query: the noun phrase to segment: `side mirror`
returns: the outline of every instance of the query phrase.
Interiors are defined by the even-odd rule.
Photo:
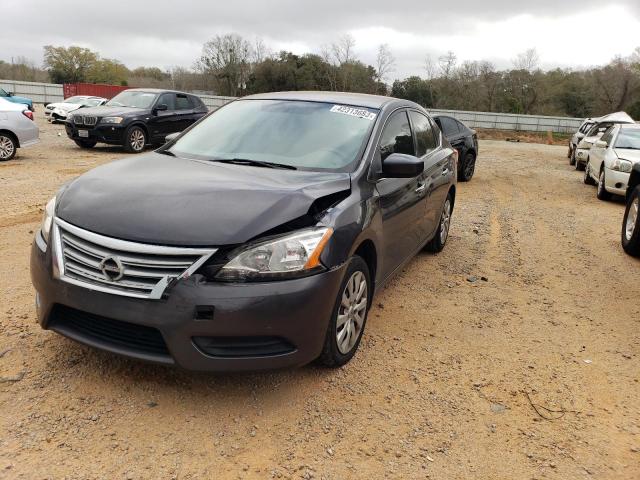
[[[166,111],[168,110],[168,106],[165,104],[158,104],[160,105],[156,105],[153,110],[153,113],[156,114],[161,111]]]
[[[165,138],[165,142],[168,143],[172,141],[177,138],[180,134],[180,132],[173,132],[175,133],[168,134]]]
[[[415,156],[397,153],[393,153],[387,157],[382,161],[382,176],[388,178],[411,178],[416,177],[424,171],[424,162]]]
[[[15,94],[12,92],[7,92],[7,96],[9,97],[11,97]]]
[[[608,146],[607,142],[602,140],[597,140],[594,145],[595,147],[602,148],[607,148]]]

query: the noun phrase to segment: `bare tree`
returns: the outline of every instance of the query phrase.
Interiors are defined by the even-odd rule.
[[[217,80],[220,93],[226,95],[236,96],[245,89],[248,78],[252,53],[252,47],[250,43],[237,34],[228,34],[224,35],[218,35],[204,44],[202,54],[197,64],[203,72],[214,76]]]
[[[252,60],[254,64],[260,63],[266,59],[267,57],[271,56],[271,52],[264,42],[262,38],[256,37],[253,47],[252,52]]]
[[[428,54],[425,58],[425,62],[424,66],[426,73],[426,77],[428,80],[433,79],[437,76],[436,67],[436,66],[430,54]]]
[[[455,53],[449,50],[445,55],[439,57],[438,60],[440,71],[442,76],[446,78],[450,78],[454,73],[457,60]]]
[[[539,67],[539,63],[540,59],[536,49],[534,48],[530,48],[523,52],[517,55],[517,56],[512,62],[516,70],[524,70],[530,72],[534,71]]]
[[[334,58],[338,65],[342,65],[353,61],[354,57],[355,39],[351,34],[345,34],[339,38],[337,42],[331,44],[331,49]]]
[[[377,82],[384,82],[388,74],[395,70],[395,58],[392,53],[388,45],[389,44],[381,44],[378,49],[378,52],[376,60],[376,64]]]

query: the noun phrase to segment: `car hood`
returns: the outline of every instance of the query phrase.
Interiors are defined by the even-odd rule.
[[[314,201],[327,195],[350,189],[350,175],[346,173],[324,173],[263,168],[184,159],[155,153],[114,162],[97,168],[74,180],[59,197],[55,214],[60,218],[82,228],[111,237],[146,243],[183,246],[217,246],[243,243],[287,222],[307,214]]]
[[[622,149],[618,148],[614,150],[616,154],[619,158],[635,163],[640,162],[640,150],[628,149]]]
[[[57,109],[62,110],[67,112],[75,110],[80,108],[81,106],[80,104],[76,104],[63,102],[59,102],[57,103],[48,104],[46,108],[52,109],[50,110]]]
[[[90,107],[82,109],[82,115],[102,117],[109,116],[119,116],[136,115],[148,113],[151,111],[148,109],[143,109],[130,107],[110,106],[104,106]]]

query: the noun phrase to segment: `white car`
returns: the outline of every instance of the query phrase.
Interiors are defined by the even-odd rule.
[[[0,161],[10,160],[15,156],[17,148],[31,146],[39,141],[39,129],[34,120],[33,114],[26,105],[13,103],[0,98]]]
[[[588,161],[586,165],[584,182],[588,184],[597,184],[597,199],[605,200],[609,199],[611,194],[622,195],[626,194],[629,178],[635,164],[640,163],[640,125],[636,124],[629,125],[625,124],[611,126],[599,140],[595,142],[591,149]]]
[[[575,166],[576,170],[583,170],[588,161],[590,150],[594,143],[599,140],[607,129],[615,124],[635,124],[634,120],[629,115],[624,112],[616,112],[599,118],[578,144],[575,150]]]
[[[576,160],[575,156],[576,148],[580,141],[584,138],[586,134],[591,128],[599,119],[597,118],[587,118],[582,123],[579,128],[569,141],[569,148],[567,156],[570,159],[569,164],[571,165],[575,165]]]
[[[107,102],[106,98],[91,96],[75,96],[65,99],[63,102],[51,103],[46,106],[44,113],[49,122],[55,123],[59,121],[64,122],[70,112],[86,107],[94,107],[103,105]]]

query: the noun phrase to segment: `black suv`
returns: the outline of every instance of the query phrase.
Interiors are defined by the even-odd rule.
[[[102,106],[84,109],[80,112],[69,115],[65,124],[67,134],[80,148],[92,148],[99,142],[115,145],[122,145],[127,152],[138,153],[143,151],[146,145],[162,145],[165,141],[165,137],[169,134],[182,131],[207,114],[207,108],[197,96],[181,92],[155,89],[127,89]]]
[[[450,144],[457,150],[459,155],[458,174],[458,180],[463,182],[470,181],[474,173],[478,151],[478,141],[476,132],[454,118],[446,115],[434,115],[434,120]]]

